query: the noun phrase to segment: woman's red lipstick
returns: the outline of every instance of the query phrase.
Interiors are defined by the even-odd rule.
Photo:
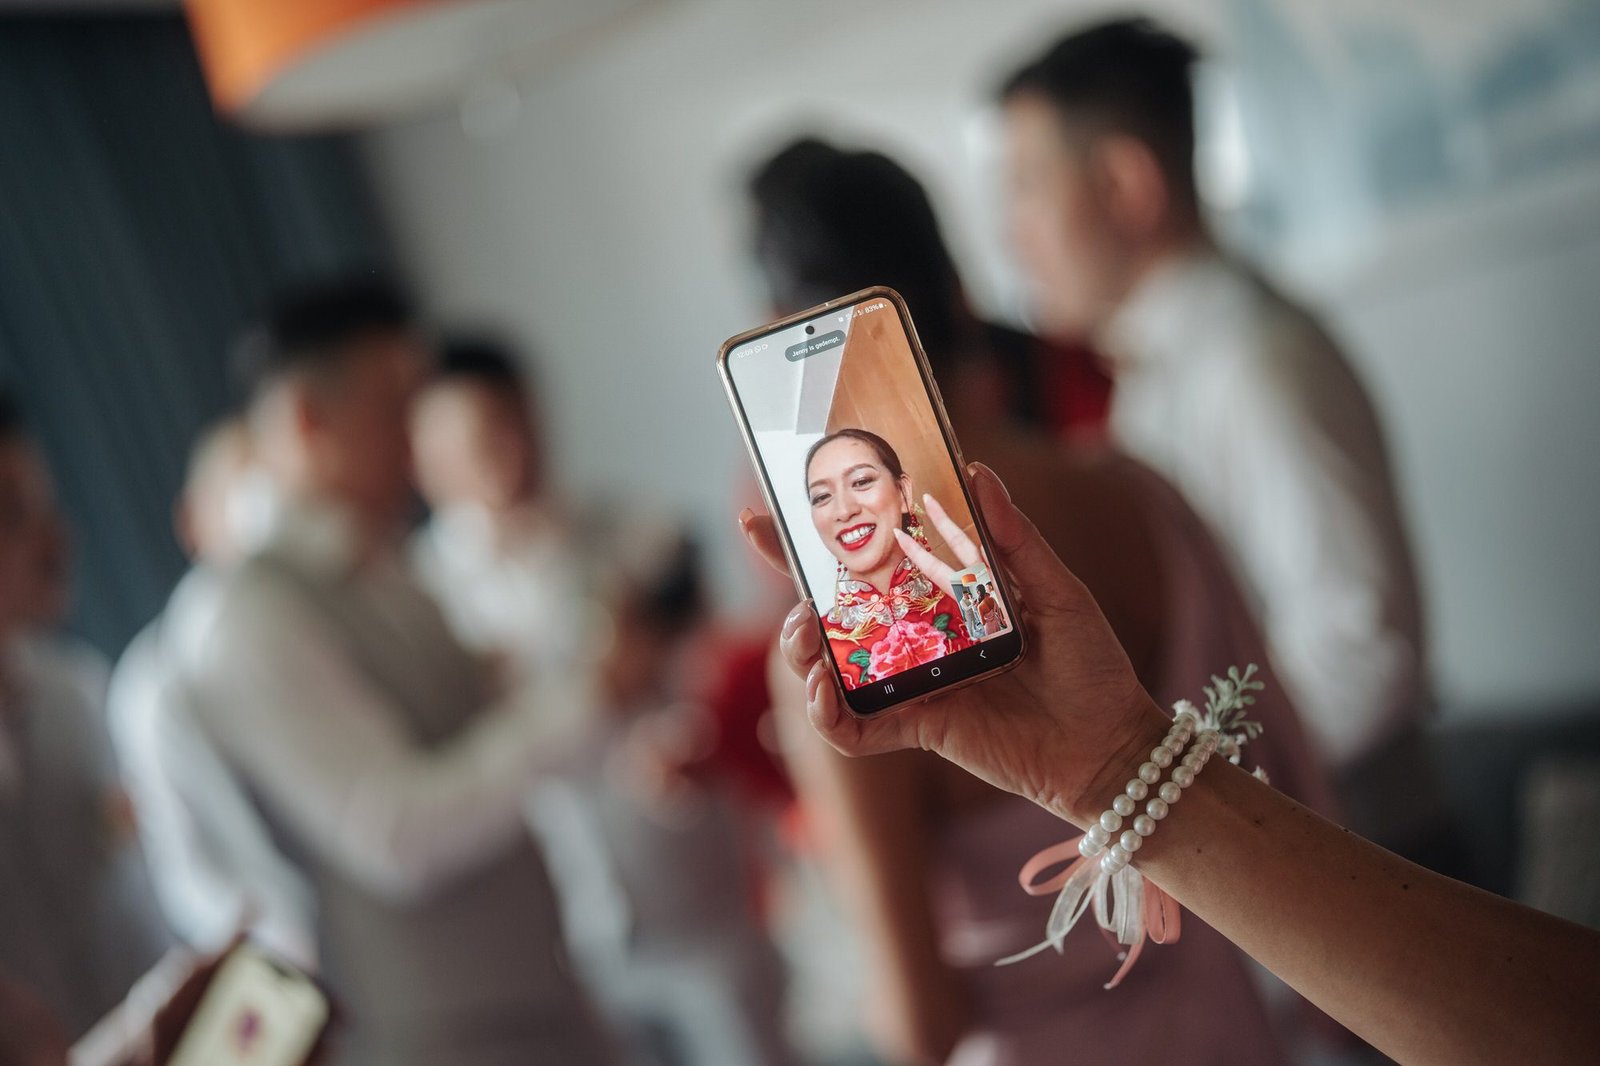
[[[870,523],[858,523],[849,527],[838,534],[835,540],[847,551],[855,551],[859,549],[872,539],[872,535],[875,531],[877,525]],[[845,540],[847,536],[863,530],[867,531],[857,539]]]

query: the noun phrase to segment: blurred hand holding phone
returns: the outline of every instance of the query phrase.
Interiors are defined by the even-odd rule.
[[[731,338],[719,352],[719,368],[798,587],[814,604],[846,707],[859,716],[876,714],[994,674],[1018,663],[1026,645],[1001,574],[991,570],[988,537],[968,495],[962,460],[902,298],[887,288],[874,287]]]
[[[331,1014],[330,1002],[311,978],[243,941],[242,933],[229,947],[214,955],[198,957],[187,949],[173,948],[136,983],[120,1005],[71,1046],[67,1059],[70,1066],[304,1066],[314,1060]]]
[[[165,1066],[305,1066],[331,1016],[328,998],[307,975],[247,944],[241,944],[224,956],[204,988],[197,1005]]]

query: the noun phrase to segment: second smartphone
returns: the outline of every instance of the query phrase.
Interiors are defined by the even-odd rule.
[[[881,286],[836,300],[730,339],[719,351],[719,368],[799,587],[814,603],[846,705],[855,715],[872,715],[1002,671],[1018,662],[1026,647],[1012,601],[961,473],[964,466],[902,298]]]

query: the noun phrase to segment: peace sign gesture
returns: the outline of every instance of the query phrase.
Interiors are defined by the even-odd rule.
[[[979,547],[949,515],[933,496],[925,493],[923,499],[929,518],[965,568],[988,564]],[[954,595],[956,570],[945,563],[903,531],[896,528],[893,533],[898,544],[915,566],[941,590]]]

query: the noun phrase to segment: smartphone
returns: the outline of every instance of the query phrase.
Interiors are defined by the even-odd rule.
[[[971,503],[960,453],[904,301],[895,291],[877,286],[730,338],[718,351],[719,370],[799,590],[813,602],[845,704],[855,714],[870,717],[1014,667],[1025,652],[1025,638],[980,515]],[[897,528],[911,540],[909,550],[893,534]]]
[[[169,1060],[169,1066],[302,1066],[329,1019],[329,1000],[308,976],[248,945],[242,945],[229,954],[206,989],[192,1019]]]

